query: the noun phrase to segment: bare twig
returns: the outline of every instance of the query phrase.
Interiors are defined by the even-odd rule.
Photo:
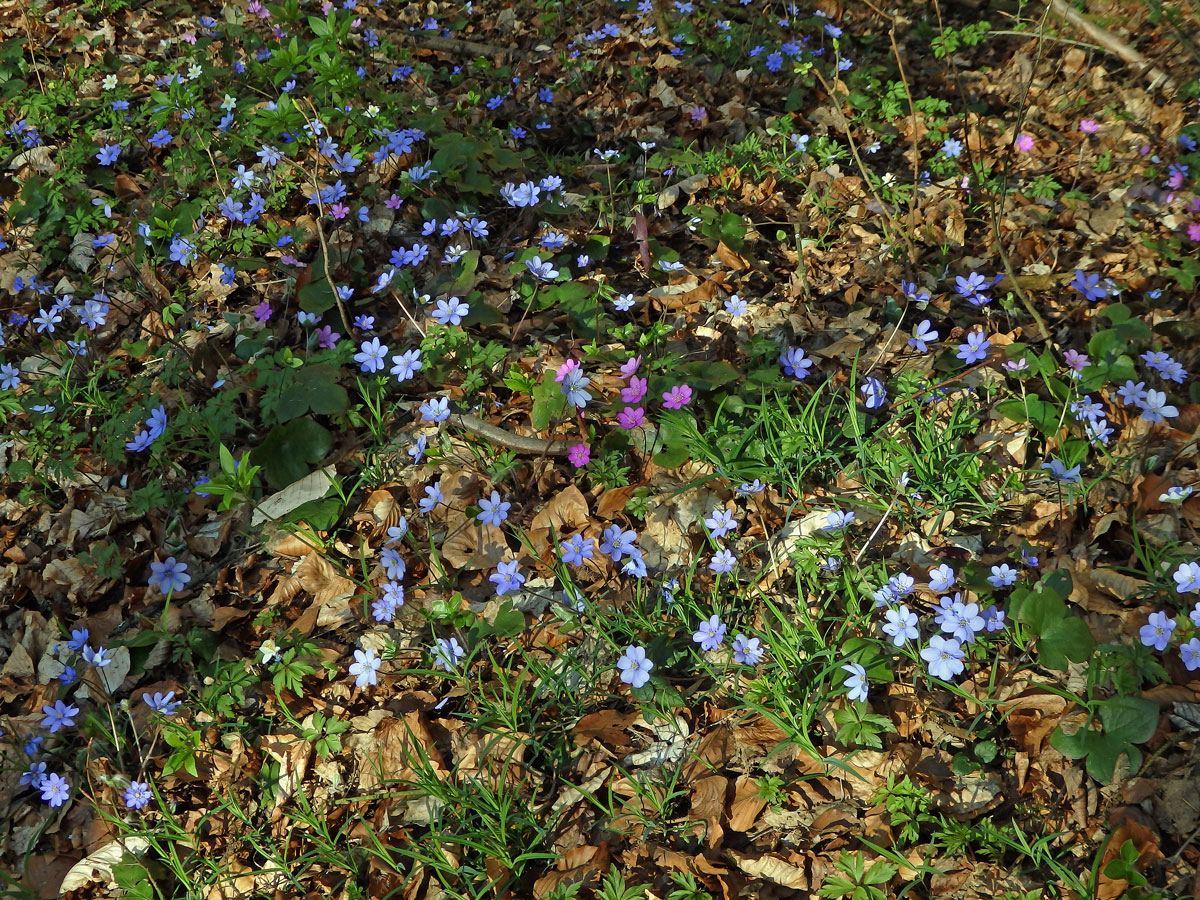
[[[1118,37],[1094,23],[1063,0],[1050,0],[1049,7],[1050,11],[1106,50],[1149,75],[1152,89],[1162,84],[1172,94],[1178,90],[1176,83],[1163,71],[1151,63],[1133,47]]]

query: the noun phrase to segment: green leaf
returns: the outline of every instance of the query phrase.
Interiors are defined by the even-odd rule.
[[[299,418],[275,427],[259,447],[252,452],[252,459],[263,468],[271,484],[279,490],[307,475],[312,465],[321,462],[332,447],[332,437],[329,431],[310,418]]]
[[[1077,616],[1048,622],[1037,645],[1039,660],[1046,667],[1065,672],[1068,668],[1068,661],[1083,662],[1090,657],[1095,647],[1095,643],[1085,622]]]
[[[336,305],[337,298],[331,283],[326,277],[318,280],[313,280],[299,290],[298,295],[298,301],[301,309],[310,313],[324,313]]]
[[[1159,710],[1157,704],[1143,698],[1119,695],[1103,702],[1099,708],[1101,721],[1107,734],[1131,743],[1143,743],[1151,738],[1156,730],[1159,717]]]

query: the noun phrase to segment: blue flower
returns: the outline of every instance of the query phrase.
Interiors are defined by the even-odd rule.
[[[118,144],[107,144],[96,155],[96,159],[101,165],[106,166],[112,165],[120,155],[122,147]]]
[[[377,656],[374,650],[370,648],[354,651],[355,662],[349,665],[347,673],[355,677],[355,685],[360,688],[377,684],[377,672],[382,662]]]
[[[635,689],[643,686],[649,681],[650,673],[654,666],[654,662],[647,658],[645,648],[640,646],[630,645],[617,661],[617,667],[620,672],[620,678],[622,682],[629,684]]]
[[[525,576],[518,571],[519,560],[500,561],[497,567],[497,572],[489,576],[489,580],[496,585],[496,595],[501,596],[510,591],[518,591],[525,580]]]
[[[64,728],[70,727],[75,724],[75,717],[79,715],[80,709],[73,705],[69,705],[60,700],[55,701],[54,705],[43,705],[42,709],[44,716],[41,725],[48,728],[52,734]]]
[[[420,407],[421,416],[423,421],[439,423],[447,419],[450,415],[448,398],[442,397],[435,397],[424,402]]]
[[[698,629],[693,635],[693,641],[699,644],[703,651],[714,651],[723,643],[727,630],[727,625],[721,621],[719,616],[715,614],[702,621]]]
[[[858,663],[841,665],[841,669],[850,675],[843,684],[848,690],[848,699],[852,701],[865,701],[868,696],[868,683],[866,670]]]
[[[152,799],[152,795],[148,783],[143,782],[133,781],[125,791],[123,796],[124,802],[127,808],[136,810],[140,810],[146,807]]]
[[[512,504],[502,500],[498,491],[492,490],[490,498],[481,499],[479,504],[481,511],[476,515],[477,521],[499,527],[507,517]]]
[[[449,672],[456,668],[465,655],[465,651],[455,637],[447,639],[440,638],[436,639],[432,654],[435,665]]]
[[[943,154],[948,158],[956,158],[960,156],[963,148],[962,142],[952,137],[946,139],[942,146]]]
[[[761,647],[759,638],[748,638],[744,635],[739,633],[734,639],[732,645],[735,662],[746,665],[757,665],[763,659],[764,651]]]
[[[187,564],[178,561],[172,556],[161,562],[151,562],[152,574],[148,581],[149,586],[157,588],[161,593],[166,594],[184,589],[185,585],[191,580],[191,576],[187,573]]]
[[[571,565],[582,565],[585,560],[593,557],[594,540],[586,539],[579,533],[560,544],[560,552],[564,562]]]
[[[1094,302],[1105,298],[1107,294],[1105,288],[1099,286],[1100,280],[1100,274],[1086,274],[1078,268],[1070,287],[1082,294],[1089,301]]]
[[[365,373],[373,373],[382,370],[385,366],[388,347],[380,343],[378,337],[374,337],[369,341],[363,341],[360,346],[360,352],[355,354],[354,360],[360,364],[361,371]]]
[[[142,693],[142,700],[149,709],[165,716],[173,716],[182,705],[182,701],[175,700],[175,691],[164,692],[156,692],[152,694],[146,692]]]

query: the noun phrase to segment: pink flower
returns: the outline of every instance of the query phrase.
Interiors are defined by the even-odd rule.
[[[385,202],[385,207],[392,210],[399,209],[403,202],[403,198],[399,194],[392,193]]]
[[[1187,229],[1188,238],[1193,241],[1200,241],[1200,221],[1198,221],[1190,224]]]
[[[1089,119],[1081,119],[1079,125],[1079,131],[1085,134],[1093,134],[1099,131],[1100,126],[1095,120]]]
[[[645,412],[643,407],[626,407],[617,416],[618,423],[622,428],[631,429],[638,427],[645,424]]]
[[[1064,361],[1069,368],[1073,369],[1077,373],[1087,366],[1089,359],[1087,355],[1081,354],[1073,349],[1068,349],[1064,354]]]
[[[335,202],[329,209],[330,215],[336,220],[340,220],[346,217],[349,212],[349,207],[339,202]]]
[[[318,329],[316,333],[318,340],[318,346],[324,349],[333,349],[341,335],[332,331],[331,326],[326,325]]]
[[[1027,134],[1023,134],[1018,136],[1015,143],[1017,150],[1021,152],[1029,152],[1033,149],[1035,142],[1033,137]]]
[[[688,404],[692,398],[692,391],[689,385],[685,384],[673,388],[662,394],[665,408],[677,410]]]
[[[585,467],[590,462],[590,449],[588,445],[583,443],[570,446],[568,453],[568,459],[577,469]]]
[[[254,308],[253,313],[256,320],[260,322],[265,323],[270,317],[272,312],[269,302],[264,300]]]
[[[647,379],[631,376],[629,385],[621,390],[621,398],[623,402],[632,404],[637,403],[644,397],[647,391]]]
[[[568,359],[556,370],[555,381],[560,384],[572,371],[580,367],[579,361]]]
[[[629,359],[621,366],[619,371],[623,377],[628,378],[638,371],[642,357],[639,355]]]

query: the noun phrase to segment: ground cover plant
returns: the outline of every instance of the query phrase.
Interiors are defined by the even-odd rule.
[[[878,4],[705,2],[235,3],[219,6],[91,0],[8,7],[0,50],[6,164],[0,186],[0,510],[0,890],[12,897],[652,898],[819,897],[1200,897],[1195,735],[1200,726],[1200,573],[1196,382],[1200,10],[1185,2]]]

